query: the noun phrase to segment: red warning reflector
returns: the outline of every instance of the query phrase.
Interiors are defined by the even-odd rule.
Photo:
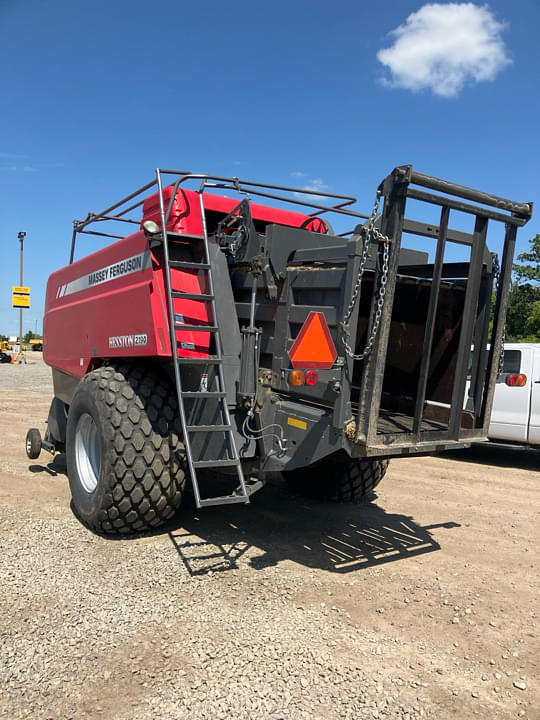
[[[323,312],[317,312],[311,311],[308,316],[299,333],[289,353],[293,367],[330,369],[337,358],[337,352]]]

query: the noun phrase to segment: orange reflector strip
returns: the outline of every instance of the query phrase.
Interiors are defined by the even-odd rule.
[[[308,316],[299,333],[289,353],[293,367],[330,369],[337,358],[337,352],[323,312],[317,312],[311,311]]]

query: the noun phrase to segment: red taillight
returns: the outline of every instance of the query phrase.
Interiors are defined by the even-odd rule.
[[[524,387],[527,382],[527,376],[524,374],[510,374],[507,378],[506,382],[508,386],[515,387]]]
[[[318,371],[313,369],[309,370],[303,370],[297,369],[291,371],[289,375],[289,383],[290,385],[298,387],[303,385],[312,386],[316,385],[319,379]]]

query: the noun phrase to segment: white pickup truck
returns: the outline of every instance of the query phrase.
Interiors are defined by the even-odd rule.
[[[488,435],[491,440],[540,446],[540,343],[506,343],[504,347],[504,360],[503,371],[497,381],[491,418]]]

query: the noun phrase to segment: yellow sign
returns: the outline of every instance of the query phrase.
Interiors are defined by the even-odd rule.
[[[307,426],[308,427],[306,422],[293,417],[288,417],[287,419],[288,425],[304,430],[307,430]]]
[[[13,286],[13,294],[20,295],[30,295],[30,287],[24,286]]]
[[[19,295],[13,294],[13,307],[18,308],[16,307],[23,308],[30,308],[30,295]]]

